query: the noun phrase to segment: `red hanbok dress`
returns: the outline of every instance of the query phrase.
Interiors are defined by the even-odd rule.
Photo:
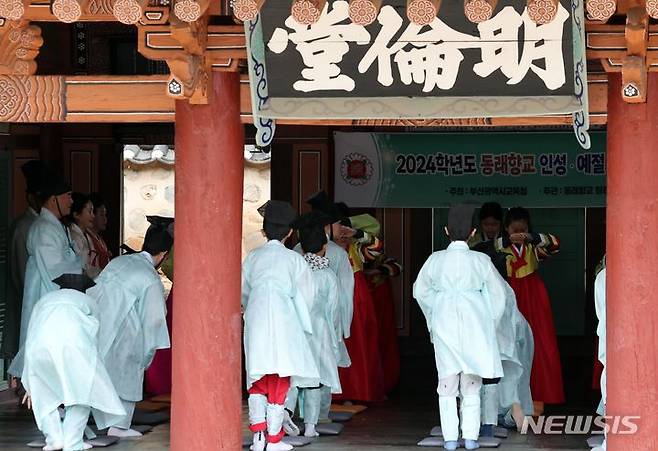
[[[538,272],[539,260],[559,251],[559,242],[557,238],[551,235],[539,234],[532,234],[532,242],[524,245],[519,248],[503,238],[497,239],[497,246],[499,250],[509,255],[507,262],[509,282],[516,295],[518,307],[528,322],[532,330],[535,343],[535,351],[531,374],[531,391],[533,400],[550,404],[559,404],[565,401],[561,363],[550,300],[546,287]]]
[[[146,371],[144,376],[145,388],[146,393],[153,395],[157,395],[170,394],[172,387],[172,348],[157,350],[152,363]],[[172,336],[173,314],[173,297],[174,287],[172,286],[166,301],[166,321],[170,342],[173,346]],[[165,275],[173,282],[173,252],[171,252],[168,257],[163,263],[161,268]]]
[[[373,237],[375,241],[368,244],[360,242],[355,242],[350,245],[348,252],[354,272],[355,283],[354,288],[354,310],[351,328],[351,335],[345,342],[352,364],[347,368],[339,368],[339,375],[342,387],[342,394],[334,396],[334,399],[368,402],[385,401],[384,380],[379,345],[379,338],[377,312],[363,271],[364,255],[368,246],[374,244],[379,245],[379,241]]]
[[[393,259],[382,254],[381,258],[377,259],[372,266],[380,270],[383,275],[378,275],[368,278],[369,286],[374,303],[377,317],[379,336],[379,346],[381,357],[385,392],[389,393],[398,386],[400,375],[400,358],[394,300],[391,279],[399,275],[402,267]]]

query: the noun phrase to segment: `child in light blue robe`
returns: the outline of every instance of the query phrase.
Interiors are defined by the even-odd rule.
[[[441,423],[446,449],[453,450],[458,446],[460,419],[457,413],[457,396],[461,394],[461,430],[467,450],[479,448],[478,440],[480,425],[480,391],[483,379],[502,378],[503,373],[496,332],[499,321],[504,312],[506,303],[505,282],[486,255],[470,250],[466,242],[475,232],[471,225],[474,208],[469,206],[458,206],[451,208],[446,232],[452,241],[447,250],[433,253],[422,267],[414,284],[413,293],[425,316],[434,348],[439,382],[438,388]]]
[[[602,397],[597,412],[600,415],[605,415],[605,407],[607,398],[606,381],[606,323],[606,277],[605,258],[603,261],[603,268],[598,274],[595,280],[595,309],[599,322],[597,328],[597,335],[599,336],[598,359],[604,367],[601,377],[601,387]],[[607,447],[607,437],[605,437],[602,445],[594,449],[594,451],[605,451]]]
[[[96,286],[87,293],[97,300],[97,313],[100,320],[99,351],[127,414],[108,431],[108,435],[122,437],[138,437],[142,434],[130,429],[135,403],[142,400],[144,371],[149,367],[157,350],[169,348],[170,343],[166,320],[166,311],[163,285],[156,269],[165,259],[173,244],[173,219],[149,216],[150,226],[146,233],[142,252],[118,257],[112,260],[96,279]],[[102,412],[94,412],[97,422],[105,420]]]
[[[291,225],[298,215],[288,203],[279,201],[270,201],[258,210],[264,218],[263,228],[268,242],[250,253],[243,262],[242,273],[242,304],[244,315],[244,347],[247,382],[250,430],[254,433],[252,451],[263,451],[267,445],[267,451],[288,451],[293,447],[283,442],[284,401],[291,385],[304,388],[319,386],[320,378],[314,357],[305,334],[313,332],[310,313],[314,299],[314,285],[308,264],[299,254],[285,247],[284,243],[292,233]]]
[[[25,349],[25,364],[22,381],[30,399],[37,425],[47,438],[44,450],[56,450],[75,451],[83,449],[83,433],[92,408],[101,413],[107,422],[99,422],[99,429],[111,426],[125,414],[124,410],[104,365],[98,354],[97,337],[99,322],[93,314],[95,300],[83,293],[95,283],[85,275],[67,274],[52,281],[61,286],[61,290],[50,292],[41,298],[32,312]],[[63,404],[65,408],[65,420],[61,421],[58,407]]]
[[[337,277],[331,269],[329,260],[326,256],[327,238],[324,229],[323,215],[317,212],[313,212],[301,217],[293,226],[299,230],[302,251],[311,271],[315,287],[315,294],[310,313],[313,331],[307,338],[320,375],[320,386],[301,389],[299,395],[302,400],[301,411],[305,425],[304,436],[315,437],[319,435],[315,429],[321,415],[323,389],[331,394],[341,394],[341,388],[338,371],[339,345],[340,341],[336,332],[341,320],[339,312],[339,291]],[[291,387],[286,403],[286,409],[290,412],[294,412],[297,403],[298,387]]]

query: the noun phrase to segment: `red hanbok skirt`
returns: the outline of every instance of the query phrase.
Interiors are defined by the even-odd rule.
[[[565,401],[560,357],[549,296],[543,281],[536,271],[528,276],[521,278],[510,278],[509,282],[516,295],[518,307],[530,325],[534,338],[534,356],[531,374],[531,391],[533,400],[550,404],[559,404]]]
[[[336,399],[370,402],[381,401],[385,400],[384,384],[379,347],[377,312],[363,272],[356,272],[355,276],[354,297],[354,311],[351,329],[350,338],[345,341],[352,364],[349,368],[339,368],[339,374],[342,387],[342,394],[335,396]]]
[[[153,395],[170,394],[172,386],[172,354],[171,349],[161,349],[156,351],[152,364],[146,371],[144,377],[146,393]],[[172,320],[173,288],[166,301],[167,313],[166,320],[169,333],[170,342],[171,342]]]
[[[400,358],[398,342],[397,328],[395,318],[395,308],[392,290],[391,281],[388,277],[376,287],[369,279],[369,285],[374,303],[377,317],[380,355],[384,381],[384,389],[386,393],[390,392],[398,385],[400,376]]]
[[[595,390],[601,390],[601,381],[602,373],[604,368],[602,363],[598,360],[598,341],[595,346],[595,355],[593,367],[593,373],[592,388]]]

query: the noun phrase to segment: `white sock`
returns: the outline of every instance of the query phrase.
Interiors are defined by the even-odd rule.
[[[132,429],[123,429],[112,427],[108,429],[107,436],[114,436],[122,438],[128,438],[132,437],[134,438],[138,437],[142,437],[143,434],[139,432]]]
[[[305,425],[305,429],[304,436],[307,437],[314,438],[312,437],[317,437],[320,435],[315,429],[315,424],[310,423],[306,423]]]
[[[274,443],[268,443],[267,446],[266,450],[269,451],[289,451],[293,449],[293,446],[290,445],[281,441],[282,442]]]
[[[252,451],[264,451],[266,442],[265,439],[265,435],[264,431],[260,431],[262,432],[258,432],[254,433],[253,442],[249,449]]]

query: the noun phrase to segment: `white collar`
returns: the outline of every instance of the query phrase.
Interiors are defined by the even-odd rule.
[[[452,241],[448,247],[448,249],[452,250],[456,250],[463,249],[468,250],[469,248],[468,244],[464,241]]]

